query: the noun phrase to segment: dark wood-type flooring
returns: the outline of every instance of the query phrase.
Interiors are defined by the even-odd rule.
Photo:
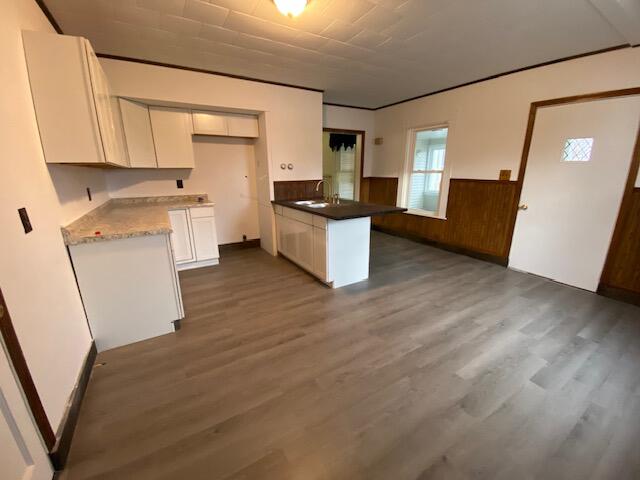
[[[329,290],[283,258],[274,258],[257,248],[229,252],[219,266],[180,273],[187,316],[179,332],[100,354],[86,395],[63,480],[98,479],[279,479],[422,479],[640,479],[640,308],[494,265],[380,233],[373,233],[370,280],[338,290]]]

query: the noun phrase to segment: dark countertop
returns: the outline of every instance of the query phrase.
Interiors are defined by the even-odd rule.
[[[332,204],[323,208],[311,208],[305,205],[297,205],[292,201],[272,201],[272,204],[302,211],[334,220],[342,220],[394,213],[401,213],[408,209],[399,207],[365,203],[341,199],[339,204],[336,205]]]

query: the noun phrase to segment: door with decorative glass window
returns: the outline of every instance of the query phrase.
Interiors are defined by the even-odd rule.
[[[640,97],[634,96],[545,107],[537,111],[509,261],[510,268],[549,278],[559,282],[592,291],[597,289],[618,214],[630,167],[640,119]]]

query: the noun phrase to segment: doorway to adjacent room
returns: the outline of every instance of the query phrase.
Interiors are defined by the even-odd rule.
[[[360,196],[360,186],[363,175],[364,143],[365,132],[361,131],[326,128],[323,131],[323,175],[325,196],[332,196],[337,194],[340,198],[350,200],[358,200]]]

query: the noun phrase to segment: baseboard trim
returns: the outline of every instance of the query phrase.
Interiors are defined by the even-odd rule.
[[[219,245],[219,250],[221,254],[243,249],[250,248],[260,248],[260,239],[251,239],[251,240],[221,245]]]
[[[53,466],[56,471],[62,470],[66,464],[72,440],[78,419],[82,402],[85,394],[97,354],[96,344],[93,340],[81,370],[76,387],[72,395],[70,405],[63,420],[56,443],[49,454]]]
[[[599,284],[597,291],[598,294],[620,301],[631,304],[640,306],[640,293],[631,291],[625,289]]]
[[[382,227],[376,225],[372,225],[372,229],[387,234],[398,237],[405,238],[409,240],[435,247],[440,249],[474,258],[496,264],[504,267],[508,267],[508,258],[498,256],[484,253],[461,247],[427,239],[419,236],[393,230]]]

